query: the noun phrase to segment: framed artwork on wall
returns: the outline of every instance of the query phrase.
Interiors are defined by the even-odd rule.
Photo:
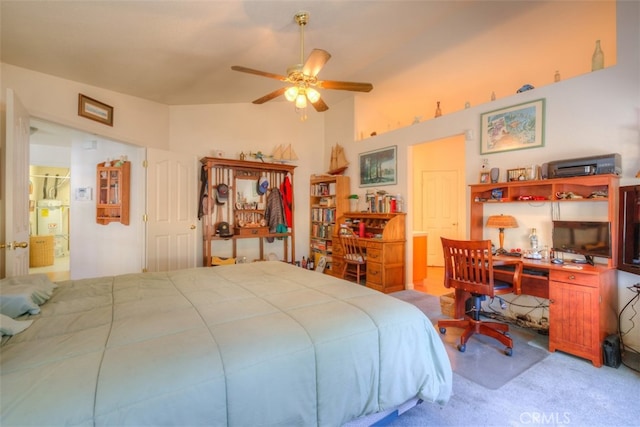
[[[389,185],[395,185],[397,182],[397,147],[393,146],[359,154],[360,187],[375,187]]]
[[[544,146],[544,128],[545,98],[496,110],[481,114],[481,145],[480,154],[489,154],[507,151],[540,147]]]
[[[78,110],[78,115],[113,127],[113,107],[79,93]]]

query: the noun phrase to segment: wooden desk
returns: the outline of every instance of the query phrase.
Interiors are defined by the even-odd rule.
[[[617,287],[615,281],[616,269],[605,266],[580,265],[583,269],[572,269],[545,261],[522,258],[524,269],[522,280],[522,294],[549,299],[549,351],[560,350],[590,360],[596,368],[602,366],[602,353],[601,344],[605,337],[617,331]],[[456,290],[456,318],[463,317],[465,308],[464,304],[469,295],[465,292]],[[510,274],[493,270],[495,278],[508,279]],[[495,257],[495,259],[514,259],[510,257]]]
[[[362,239],[367,241],[366,244],[367,268],[366,275],[366,286],[387,293],[404,290],[405,286],[404,275],[404,248],[405,244],[404,240],[392,241],[389,240],[385,241],[377,239]]]
[[[376,235],[380,237],[360,239],[367,254],[366,273],[366,286],[385,293],[400,291],[405,289],[405,214],[401,213],[376,214],[372,213],[347,213],[336,221],[341,226],[346,226],[357,232],[361,222],[366,224],[365,231],[369,235]],[[337,271],[342,271],[344,264],[343,258],[344,254],[341,244],[333,244],[333,264]],[[335,227],[336,238],[333,242],[340,242],[336,237],[340,227]]]

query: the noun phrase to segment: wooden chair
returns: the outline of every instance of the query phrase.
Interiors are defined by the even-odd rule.
[[[349,276],[355,278],[356,283],[360,283],[360,277],[366,277],[366,255],[362,249],[359,237],[350,229],[341,229],[340,239],[344,253],[343,257],[344,261],[344,265],[342,273],[342,278],[345,279]]]
[[[466,304],[466,312],[463,319],[449,320],[438,320],[438,326],[440,333],[445,334],[447,327],[453,327],[464,328],[458,346],[458,350],[463,353],[466,349],[466,343],[474,333],[482,334],[496,339],[506,346],[505,355],[512,356],[513,343],[508,333],[508,325],[501,323],[480,320],[481,301],[488,297],[509,293],[519,294],[521,289],[522,261],[518,259],[494,261],[491,251],[491,240],[475,241],[461,241],[441,238],[443,247],[445,268],[444,273],[444,285],[448,288],[454,288],[471,294],[471,302],[470,307]],[[494,279],[494,265],[514,265],[513,279],[511,283]],[[456,291],[456,298],[462,293]]]

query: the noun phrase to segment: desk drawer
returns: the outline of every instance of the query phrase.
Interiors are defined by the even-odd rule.
[[[383,273],[382,264],[376,263],[372,263],[368,262],[367,265],[366,278],[367,282],[370,282],[379,285],[381,285],[383,281]]]
[[[342,277],[342,274],[345,264],[342,257],[336,257],[334,254],[332,261],[330,274],[337,277]]]
[[[550,281],[555,281],[569,283],[573,283],[584,286],[595,287],[599,287],[599,275],[595,274],[590,274],[582,273],[578,271],[574,270],[550,270]]]
[[[334,244],[332,247],[332,255],[336,257],[343,257],[344,253],[342,245],[334,243]]]
[[[382,256],[383,254],[382,249],[380,249],[368,247],[366,254],[368,263],[369,262],[374,262],[381,263],[382,261]]]
[[[380,250],[382,250],[383,246],[383,243],[379,242],[372,241],[368,241],[366,246],[367,250],[375,249]]]

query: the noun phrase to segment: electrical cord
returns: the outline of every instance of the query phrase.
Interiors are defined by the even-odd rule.
[[[640,283],[633,285],[626,288],[636,293],[631,298],[625,305],[620,312],[618,316],[618,326],[619,336],[623,354],[628,351],[630,353],[640,354],[640,351],[629,346],[624,343],[623,337],[636,327],[635,323],[633,319],[639,314],[635,309],[633,303],[640,300]],[[627,308],[631,308],[633,312],[632,316],[628,319],[631,323],[631,327],[627,331],[623,332],[621,328],[621,322],[623,313]],[[624,358],[621,358],[624,365],[628,368],[636,372],[640,372],[640,370],[631,366],[624,361]]]
[[[492,304],[496,298],[491,298],[486,307],[492,311],[481,310],[480,314],[486,317],[506,323],[526,328],[534,329],[541,333],[548,333],[548,317],[542,316],[538,322],[532,321],[531,318],[530,313],[537,309],[542,309],[544,315],[544,310],[548,310],[548,305],[542,302],[536,298],[538,305],[530,305],[518,304],[513,301],[507,302],[508,306],[513,306],[530,309],[526,314],[516,314],[509,308],[509,313],[514,316],[506,316],[492,306]],[[505,302],[502,298],[498,297],[497,298],[501,303],[501,308]]]

